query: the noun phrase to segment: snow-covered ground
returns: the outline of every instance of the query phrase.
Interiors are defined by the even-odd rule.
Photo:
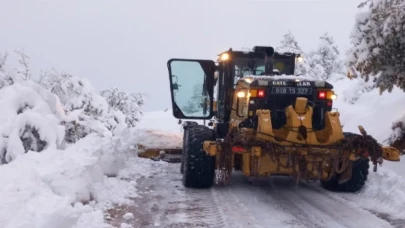
[[[200,225],[204,227],[245,227],[249,225],[255,227],[265,227],[269,224],[284,227],[358,227],[362,226],[395,227],[405,224],[405,186],[403,162],[385,162],[377,173],[372,172],[365,188],[359,194],[334,194],[321,189],[318,184],[302,184],[295,188],[288,179],[272,178],[266,181],[259,181],[251,187],[241,175],[235,173],[231,188],[215,188],[205,191],[196,191],[182,188],[178,164],[167,164],[137,157],[136,145],[141,144],[150,147],[180,147],[182,143],[182,127],[172,115],[171,109],[145,113],[134,129],[125,128],[125,113],[111,108],[104,98],[95,93],[88,81],[64,75],[51,77],[52,81],[37,83],[30,80],[22,80],[19,76],[0,68],[0,105],[2,109],[0,116],[0,183],[0,227],[11,228],[21,228],[36,227],[40,228],[129,227],[194,227]],[[341,112],[341,119],[346,131],[358,132],[357,125],[363,125],[369,133],[382,142],[390,136],[392,122],[403,117],[405,110],[400,104],[405,98],[405,93],[395,89],[391,94],[380,96],[376,90],[355,95],[357,91],[364,86],[362,81],[349,81],[345,79],[333,83],[339,96],[334,106]],[[357,99],[353,104],[349,103],[353,98]]]
[[[272,178],[268,180],[261,180],[250,186],[239,173],[234,173],[232,186],[225,189],[221,188],[199,191],[184,189],[181,185],[181,178],[177,164],[155,164],[154,169],[156,173],[153,178],[145,178],[141,180],[142,188],[146,188],[141,196],[150,200],[142,215],[138,215],[134,227],[191,227],[195,226],[204,227],[267,227],[271,224],[276,227],[376,227],[405,227],[405,181],[401,165],[404,161],[397,163],[385,161],[375,174],[370,167],[370,175],[366,187],[360,192],[356,194],[342,194],[329,192],[321,188],[318,183],[314,184],[301,183],[297,188],[289,178]],[[358,132],[357,124],[364,125],[370,134],[374,135],[380,140],[387,138],[391,132],[391,120],[384,121],[388,126],[376,127],[375,118],[380,115],[391,118],[396,114],[386,111],[388,105],[378,112],[371,107],[380,103],[378,93],[373,92],[364,94],[358,99],[359,105],[346,104],[343,100],[348,93],[343,91],[352,89],[346,80],[345,86],[336,90],[340,95],[336,106],[341,112],[341,117],[347,131],[353,131]],[[179,126],[169,110],[146,113],[139,127],[150,129],[161,129],[162,125],[171,132],[181,133]],[[401,94],[397,91],[392,94],[386,94],[387,99]],[[367,119],[365,113],[374,115],[371,119]],[[136,211],[140,207],[135,207],[127,210]],[[143,226],[136,226],[136,222],[140,222]],[[400,111],[399,107],[395,106],[396,112]],[[134,204],[141,203],[135,199]]]

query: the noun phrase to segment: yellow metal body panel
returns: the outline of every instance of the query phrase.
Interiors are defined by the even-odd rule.
[[[203,146],[203,150],[210,156],[214,156],[216,155],[218,151],[218,147],[215,141],[204,141]]]
[[[270,110],[257,110],[256,114],[258,117],[258,133],[257,137],[263,139],[275,142],[281,145],[287,146],[296,143],[316,146],[317,145],[330,145],[339,141],[344,138],[341,124],[339,118],[339,113],[326,112],[325,125],[326,123],[325,129],[318,131],[312,131],[312,115],[313,111],[312,107],[306,107],[307,99],[298,97],[296,102],[295,109],[291,106],[287,107],[285,111],[287,118],[287,122],[284,128],[273,131],[271,123],[271,115]],[[304,132],[300,132],[300,128],[305,127]]]
[[[351,176],[351,171],[352,163],[358,158],[355,151],[342,151],[328,147],[337,143],[344,138],[339,112],[325,112],[325,128],[317,131],[312,130],[313,125],[312,121],[313,109],[308,103],[307,98],[301,97],[296,98],[296,104],[288,106],[285,110],[287,121],[284,127],[277,129],[272,129],[271,110],[266,110],[246,111],[249,105],[250,97],[257,97],[257,92],[259,88],[250,88],[249,83],[239,80],[235,87],[234,95],[229,127],[229,132],[243,138],[243,140],[234,143],[238,144],[237,150],[226,151],[229,146],[222,148],[220,142],[210,141],[204,142],[204,151],[211,156],[216,156],[216,162],[220,161],[221,153],[230,153],[232,158],[231,162],[233,167],[240,169],[245,176],[291,175],[290,176],[302,175],[307,179],[313,179],[324,180],[329,179],[334,172],[338,172],[336,166],[338,154],[345,162],[345,167],[339,171],[342,180]],[[399,161],[399,151],[391,147],[383,147],[383,158],[392,161]],[[257,129],[245,128],[238,128],[239,123],[250,116],[257,116],[258,120]],[[260,146],[256,144],[252,146],[240,146],[244,143],[255,142],[261,142],[265,145],[270,143],[271,147]],[[366,133],[363,127],[359,126],[360,132],[364,135]],[[327,92],[328,97],[334,94],[332,90]],[[237,153],[238,159],[234,159]],[[231,148],[236,145],[230,145]]]

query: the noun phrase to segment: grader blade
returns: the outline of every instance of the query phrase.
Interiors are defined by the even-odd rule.
[[[389,161],[396,162],[400,161],[400,156],[402,155],[399,149],[394,146],[381,146],[381,157],[379,161],[380,165],[382,163],[382,159]],[[363,126],[359,125],[358,127],[363,137],[367,137],[368,135],[366,131]]]
[[[164,161],[170,163],[180,163],[181,161],[182,149],[180,148],[147,148],[144,146],[140,144],[138,144],[138,157],[144,158],[148,158],[157,161]]]

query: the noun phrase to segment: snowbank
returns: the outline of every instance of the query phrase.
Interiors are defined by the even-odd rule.
[[[25,152],[27,150],[40,151],[44,147],[51,149],[55,149],[61,145],[65,134],[64,127],[60,125],[60,121],[64,118],[57,111],[58,100],[56,96],[48,92],[38,93],[26,83],[23,84],[18,83],[8,86],[0,90],[0,107],[2,107],[0,114],[0,135],[2,136],[0,142],[0,151],[4,151],[0,156],[4,162],[9,162]],[[40,136],[39,138],[34,136],[36,133]],[[31,140],[32,143],[26,142]]]
[[[361,90],[364,86],[364,82],[357,79],[352,80],[344,79],[333,83],[335,91],[338,95],[338,99],[334,103],[334,108],[337,108],[341,114],[341,120],[345,131],[353,131],[358,132],[357,125],[363,125],[370,135],[371,134],[381,143],[391,136],[392,131],[391,127],[393,123],[405,115],[405,106],[403,106],[403,102],[405,99],[405,93],[399,89],[395,88],[391,93],[386,92],[380,96],[378,90],[374,89],[374,90],[362,92]],[[350,101],[354,101],[354,103],[350,103]]]
[[[82,150],[68,150],[64,151],[48,149],[39,153],[28,153],[20,157],[8,164],[0,166],[0,178],[3,188],[0,188],[0,227],[50,227],[73,227],[80,220],[85,218],[81,216],[89,217],[100,224],[103,221],[100,212],[95,213],[94,209],[90,206],[83,205],[84,202],[88,202],[94,195],[92,183],[96,183],[103,180],[102,171],[97,165],[97,158],[89,156],[87,147],[81,142]]]
[[[67,75],[51,75],[39,84],[29,79],[23,79],[13,70],[2,64],[0,68],[0,157],[0,181],[3,185],[0,189],[0,227],[17,228],[39,227],[43,228],[66,227],[92,227],[96,228],[109,227],[105,221],[103,211],[114,204],[129,202],[128,197],[136,197],[135,181],[138,173],[146,173],[134,167],[133,153],[134,143],[131,129],[127,128],[125,121],[126,116],[118,110],[111,108],[103,97],[97,93],[87,80]]]
[[[136,197],[136,176],[148,175],[147,171],[141,170],[143,166],[137,166],[137,160],[131,152],[132,141],[126,141],[122,139],[133,139],[128,135],[132,135],[130,131],[126,131],[122,137],[112,138],[101,138],[95,134],[91,134],[65,150],[55,150],[51,149],[45,150],[40,153],[28,153],[5,165],[0,166],[0,179],[3,186],[0,190],[0,227],[11,228],[39,227],[44,228],[67,227],[108,227],[104,220],[103,211],[113,205],[130,202],[129,197]]]

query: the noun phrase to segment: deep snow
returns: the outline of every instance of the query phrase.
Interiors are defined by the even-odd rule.
[[[157,171],[153,168],[165,169],[166,165],[161,162],[159,166],[152,166],[157,162],[136,158],[136,144],[140,143],[152,147],[182,147],[182,127],[172,115],[171,109],[145,113],[140,122],[135,129],[127,130],[120,128],[116,135],[106,134],[91,134],[74,144],[61,146],[60,141],[64,137],[58,121],[77,117],[76,112],[66,116],[58,99],[34,84],[26,82],[6,87],[0,90],[0,104],[5,107],[0,116],[0,129],[2,134],[13,137],[3,137],[0,146],[19,150],[9,153],[9,164],[0,165],[0,180],[3,186],[0,190],[0,227],[11,228],[19,228],[38,227],[42,228],[65,227],[109,227],[105,218],[105,211],[120,204],[131,204],[133,198],[139,197],[138,180],[143,177],[153,175]],[[368,92],[356,93],[366,84],[359,80],[350,81],[345,79],[332,82],[338,97],[334,105],[340,112],[345,131],[358,132],[357,125],[363,125],[368,132],[382,142],[392,134],[391,124],[405,115],[405,110],[400,103],[405,99],[405,94],[397,89],[390,93],[386,93],[381,96],[374,90]],[[345,198],[354,205],[380,213],[393,213],[391,219],[396,218],[401,219],[405,218],[405,186],[403,161],[397,163],[385,161],[377,173],[370,172],[370,178],[364,190],[354,195],[338,195]],[[31,122],[41,130],[49,146],[41,153],[31,152],[24,154],[17,134],[23,125]],[[20,106],[15,104],[27,104],[32,108],[21,115],[14,115]],[[129,223],[123,222],[121,227],[130,227]],[[127,220],[132,216],[126,215]]]

